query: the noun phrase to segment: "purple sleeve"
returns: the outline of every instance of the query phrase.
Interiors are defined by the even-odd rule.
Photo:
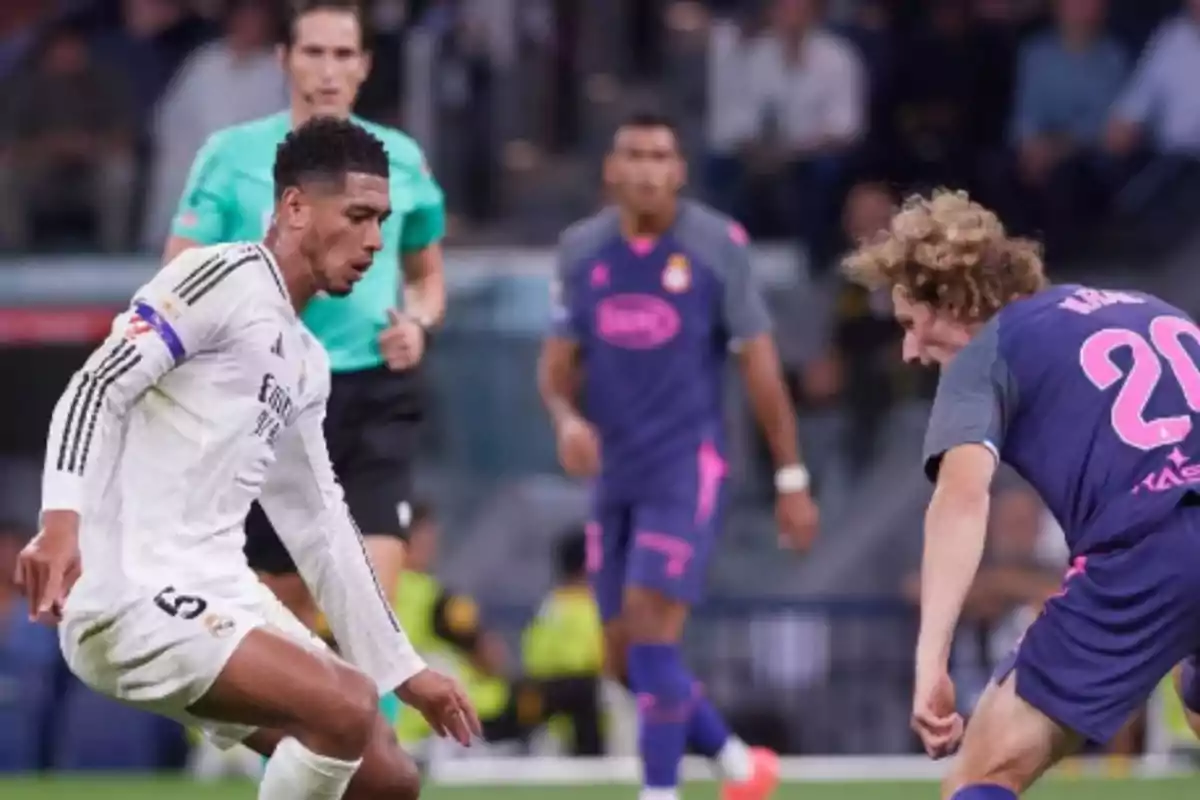
[[[552,316],[551,331],[553,336],[577,341],[581,336],[581,325],[575,302],[575,294],[572,284],[572,270],[570,249],[565,236],[560,241],[556,253],[555,271],[551,284],[551,312]]]
[[[965,444],[981,444],[989,448],[999,459],[1009,420],[1017,407],[1017,394],[1015,381],[999,350],[998,322],[994,320],[980,331],[942,370],[924,442],[924,469],[929,480],[936,480],[941,459],[950,449]]]

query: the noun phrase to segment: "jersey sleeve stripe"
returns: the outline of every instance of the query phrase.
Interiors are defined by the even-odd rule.
[[[107,387],[107,378],[117,368],[136,353],[134,346],[123,339],[113,347],[93,372],[86,373],[77,390],[77,399],[82,396],[82,404],[77,407],[73,399],[72,411],[69,415],[67,426],[63,433],[62,448],[70,448],[65,462],[60,458],[59,469],[71,473],[79,473],[77,466],[84,436],[84,423],[92,414],[93,405],[99,406],[103,399],[103,386]],[[60,457],[64,451],[60,449]]]
[[[383,590],[371,561],[365,545],[365,541],[360,529],[347,508],[346,512],[356,536],[358,544],[364,559],[369,566],[376,593],[394,630],[400,633],[401,627],[394,613],[392,606]]]
[[[93,381],[91,373],[80,373],[69,408],[66,422],[59,445],[59,450],[56,463],[56,469],[61,472],[65,470],[70,439],[68,434],[75,426],[76,415],[78,411],[85,392]]]
[[[259,258],[258,254],[249,254],[231,263],[221,262],[221,269],[207,276],[199,282],[180,293],[180,297],[189,305],[194,305],[217,286],[234,271],[244,265]]]
[[[174,287],[173,292],[181,297],[183,293],[191,289],[193,285],[218,268],[223,261],[222,254],[217,254],[204,261],[194,269],[181,281]]]
[[[84,439],[83,450],[78,469],[78,474],[83,474],[86,469],[87,462],[101,406],[103,405],[105,395],[111,386],[118,380],[141,362],[142,356],[135,352],[132,357],[123,359],[105,378],[98,391],[97,398],[91,410]]]
[[[133,309],[136,314],[157,333],[166,345],[174,361],[178,362],[183,359],[186,353],[182,340],[168,321],[145,301],[135,300]]]
[[[267,267],[270,274],[282,297],[286,300],[291,300],[273,259],[261,246],[256,244],[254,248],[258,251],[259,255]]]

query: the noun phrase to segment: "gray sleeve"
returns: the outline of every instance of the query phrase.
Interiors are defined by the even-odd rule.
[[[551,336],[577,340],[583,335],[585,321],[579,302],[579,283],[581,270],[585,267],[589,255],[598,251],[607,237],[615,234],[618,230],[615,211],[608,209],[576,223],[561,234],[555,254],[555,271],[551,285]]]
[[[993,320],[942,370],[926,434],[923,455],[925,473],[932,482],[936,480],[941,459],[951,449],[962,444],[983,444],[993,451],[999,459],[1008,425],[1017,407],[1017,387],[1012,374],[999,351],[998,322]]]
[[[682,244],[705,257],[717,274],[722,284],[722,317],[728,336],[735,341],[745,341],[772,330],[771,317],[760,286],[753,269],[748,238],[743,228],[736,222],[698,204],[692,203],[685,209],[688,217],[681,229]]]

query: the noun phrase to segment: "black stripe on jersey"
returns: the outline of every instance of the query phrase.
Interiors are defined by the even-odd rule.
[[[247,263],[259,259],[259,254],[251,253],[231,263],[222,261],[220,271],[211,272],[202,282],[191,287],[178,295],[189,305],[193,305],[218,285],[235,270]]]
[[[173,292],[177,295],[182,295],[183,292],[191,290],[194,286],[197,283],[217,269],[223,261],[223,254],[217,254],[204,261],[190,272],[184,279],[174,287]]]
[[[383,590],[369,556],[363,536],[356,522],[350,514],[347,507],[346,512],[356,536],[361,553],[370,570],[374,587],[394,630],[398,632],[402,630],[393,610],[392,606]]]
[[[281,295],[285,300],[289,300],[289,295],[284,285],[282,278],[277,269],[275,263],[271,257],[261,246],[256,244],[254,247],[258,252],[267,267],[269,272]]]
[[[93,405],[97,400],[97,391],[100,385],[111,372],[131,356],[137,355],[133,344],[121,339],[100,362],[96,369],[83,374],[77,387],[63,432],[57,468],[69,472],[77,472],[76,465],[84,433],[84,423]]]
[[[104,402],[104,396],[111,386],[124,375],[140,363],[142,359],[141,354],[135,351],[131,358],[122,358],[103,379],[99,386],[96,402],[92,407],[84,437],[83,450],[78,469],[80,475],[85,471],[92,441],[100,410]]]

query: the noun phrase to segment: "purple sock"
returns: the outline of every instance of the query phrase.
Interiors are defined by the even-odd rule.
[[[961,788],[952,796],[951,800],[1017,800],[1017,794],[1010,789],[994,784],[973,784]]]
[[[640,723],[639,748],[644,770],[643,781],[645,787],[669,789],[677,787],[679,767],[684,753],[693,700],[692,681],[684,669],[678,646],[665,644],[634,644],[629,648],[628,663],[630,681],[637,697]]]
[[[1183,661],[1180,690],[1181,699],[1186,708],[1194,713],[1200,713],[1200,677],[1197,673],[1197,658],[1194,654]]]
[[[698,682],[693,682],[693,702],[692,713],[687,731],[687,741],[699,754],[709,758],[716,758],[730,737],[730,732],[725,722],[719,713],[704,694],[702,685]]]

